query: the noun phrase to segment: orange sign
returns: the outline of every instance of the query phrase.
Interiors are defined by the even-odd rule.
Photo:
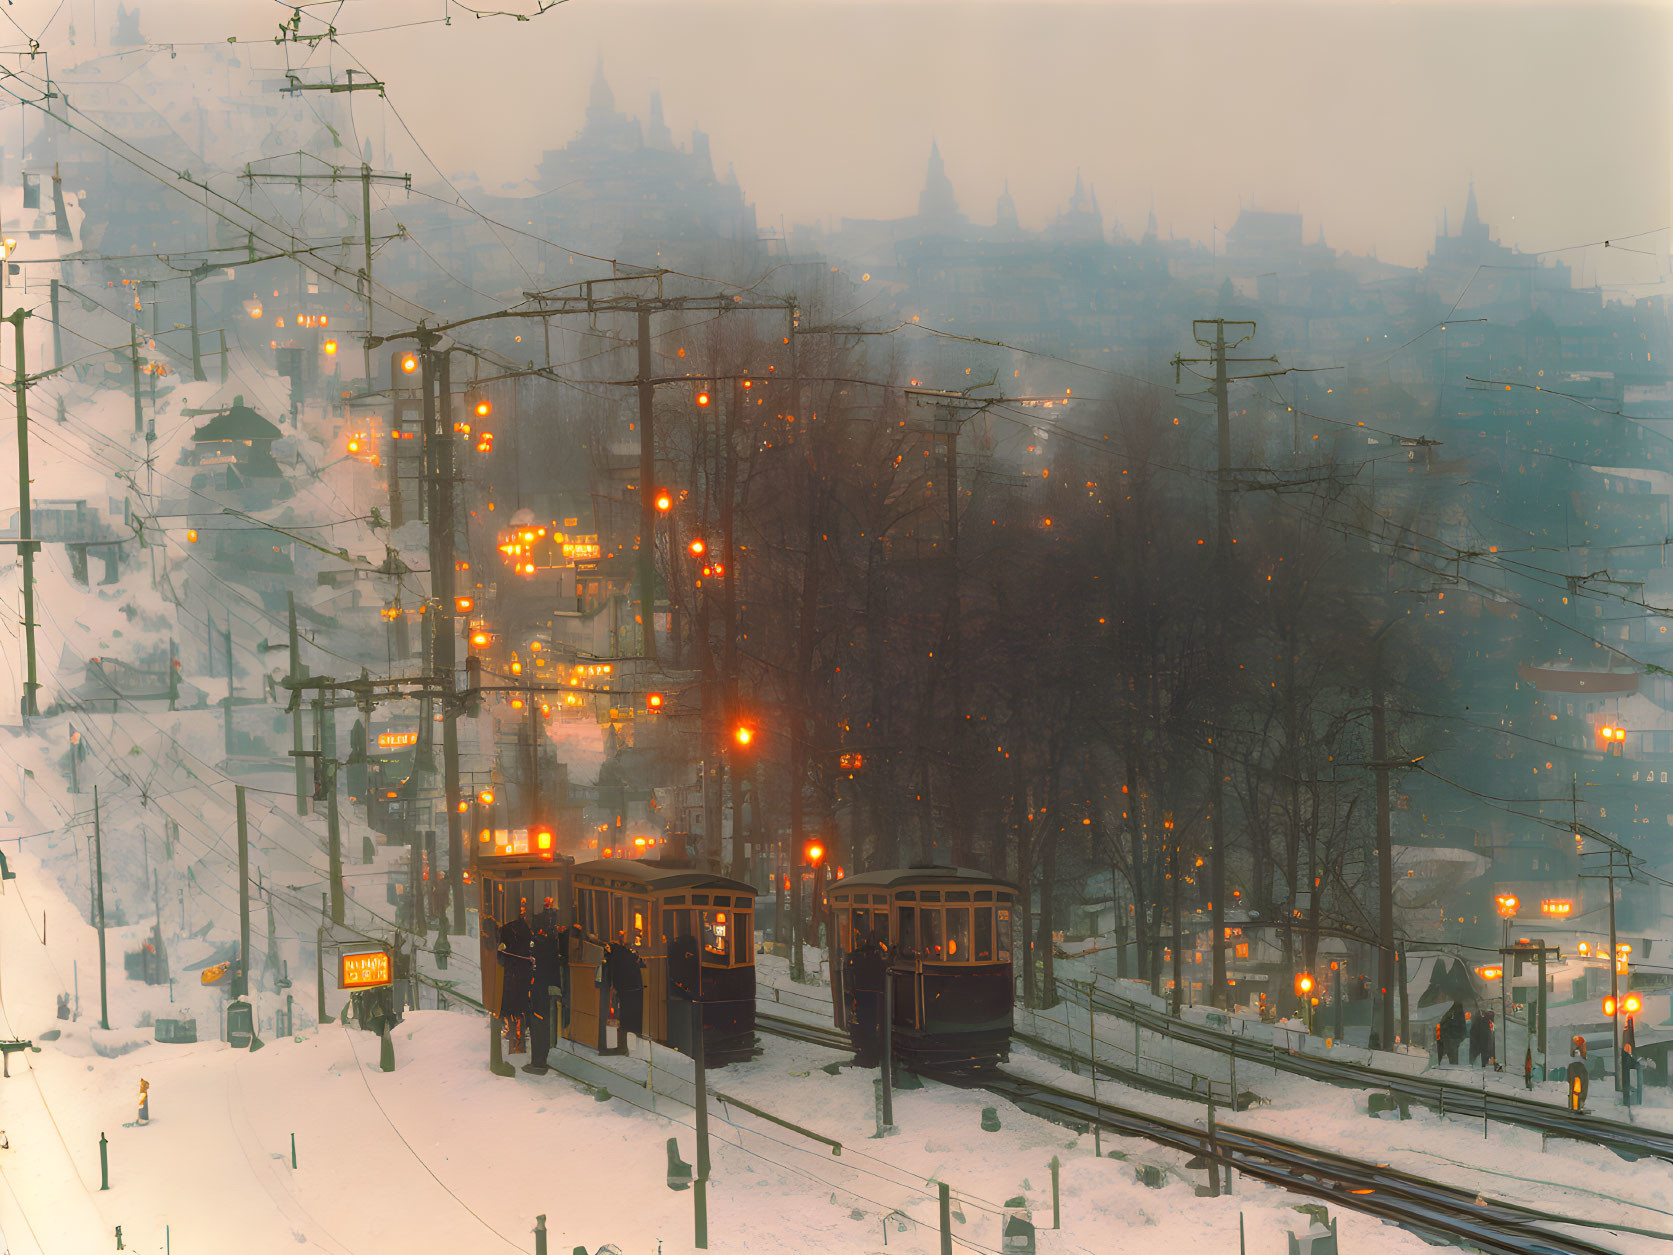
[[[392,984],[391,955],[385,950],[357,951],[340,953],[340,971],[339,988],[346,989],[369,988]]]
[[[415,732],[406,732],[404,733],[386,733],[378,735],[378,744],[380,748],[398,748],[415,745],[419,735]]]

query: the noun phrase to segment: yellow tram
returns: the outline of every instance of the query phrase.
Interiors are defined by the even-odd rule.
[[[621,1038],[610,1025],[692,1054],[694,1023],[702,1023],[706,1062],[714,1066],[753,1055],[755,982],[753,921],[755,891],[751,885],[698,869],[662,862],[604,859],[580,863],[544,855],[503,855],[479,863],[481,966],[484,1004],[495,1016],[501,1014],[505,975],[498,954],[501,929],[521,915],[532,920],[550,897],[564,931],[568,979],[563,985],[561,1036],[606,1053],[621,1049]]]
[[[690,1054],[693,1048],[692,1025],[701,1019],[706,1061],[716,1065],[754,1054],[754,888],[746,883],[692,868],[639,860],[601,859],[572,867],[572,924],[569,951],[570,1012],[562,1034],[571,1040],[608,1050],[606,1020],[613,1007],[618,1025]]]

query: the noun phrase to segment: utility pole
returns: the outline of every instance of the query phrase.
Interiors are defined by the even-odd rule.
[[[336,925],[344,922],[345,910],[336,764],[335,701],[328,677],[320,692],[318,742],[319,760],[326,792],[328,840],[328,872],[332,922]]]
[[[141,395],[140,374],[140,365],[138,353],[137,326],[130,321],[130,361],[134,411],[134,431],[136,435],[144,435],[144,422]]]
[[[225,730],[225,752],[230,759],[234,752],[233,707],[235,694],[234,665],[232,646],[232,622],[229,609],[227,613],[227,626],[225,636],[225,658],[227,677],[227,688]]]
[[[206,263],[195,268],[187,274],[189,290],[192,364],[194,381],[205,381],[201,360],[198,310],[197,287],[200,280],[217,268]]]
[[[1192,323],[1193,340],[1211,350],[1209,358],[1175,356],[1176,383],[1185,364],[1211,364],[1215,370],[1211,386],[1216,405],[1217,462],[1214,596],[1219,603],[1221,622],[1230,618],[1223,600],[1230,586],[1233,540],[1231,532],[1231,494],[1233,490],[1229,406],[1229,363],[1276,362],[1276,358],[1228,358],[1228,350],[1254,337],[1258,324],[1248,320],[1198,319]],[[1209,735],[1211,776],[1209,793],[1212,845],[1209,861],[1209,878],[1212,956],[1210,1002],[1224,1007],[1227,995],[1224,912],[1225,878],[1224,770],[1219,740]],[[1226,333],[1228,327],[1247,328],[1228,341]],[[1213,326],[1211,340],[1201,330]],[[1239,380],[1259,376],[1236,376]]]
[[[38,688],[34,609],[34,558],[40,544],[32,538],[32,520],[28,439],[27,382],[23,320],[29,312],[21,306],[5,319],[13,324],[15,332],[15,383],[19,484],[19,538],[17,544],[21,559],[23,594],[23,622],[26,652],[26,673],[22,702],[22,715],[25,720],[38,714],[37,701]]]
[[[454,481],[450,350],[436,351],[426,345],[421,355],[423,372],[425,465],[429,492],[430,556],[432,596],[431,637],[431,664],[442,689],[443,770],[448,829],[449,866],[446,875],[454,916],[452,930],[456,936],[465,932],[463,882],[463,836],[458,805],[460,792],[457,729],[455,656],[456,635]]]
[[[636,311],[638,421],[640,430],[640,472],[639,476],[640,526],[637,572],[641,651],[646,660],[654,662],[657,656],[654,616],[655,597],[654,586],[656,468],[653,423],[654,384],[652,380],[651,331],[651,308],[642,304]]]
[[[1376,643],[1373,664],[1371,716],[1378,870],[1378,975],[1381,1044],[1383,1049],[1392,1049],[1394,1042],[1394,963],[1395,949],[1393,899],[1393,875],[1389,799],[1388,760],[1382,662],[1383,650],[1380,638]]]
[[[234,998],[247,997],[249,986],[250,915],[249,890],[249,843],[245,791],[244,785],[236,785],[235,789],[239,874],[239,898],[240,942],[238,966],[232,982],[231,993]]]
[[[304,181],[321,181],[334,183],[357,179],[362,184],[362,214],[364,257],[364,267],[359,276],[365,305],[365,334],[363,338],[363,362],[367,390],[371,390],[373,379],[370,363],[373,334],[372,230],[370,191],[373,182],[401,183],[411,192],[411,173],[375,172],[364,161],[357,173],[333,166],[327,172],[305,173],[256,172],[248,166],[240,177],[252,183],[259,180],[280,183],[295,183],[299,187]],[[348,90],[362,90],[370,88],[368,83]]]
[[[94,785],[94,821],[95,883],[99,953],[101,1014],[100,1023],[103,1029],[109,1030],[106,943],[104,896],[102,869],[102,834],[98,788]]]
[[[296,808],[298,816],[307,814],[308,773],[306,761],[302,754],[303,746],[303,716],[299,702],[292,712],[292,750],[295,763]],[[299,661],[299,636],[293,590],[287,590],[287,622],[290,677],[293,683],[302,677]]]

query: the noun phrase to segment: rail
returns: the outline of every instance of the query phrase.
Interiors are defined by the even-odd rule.
[[[1633,1156],[1651,1156],[1673,1161],[1673,1132],[1570,1112],[1556,1104],[1436,1079],[1323,1057],[1208,1026],[1183,1022],[1155,1009],[1100,989],[1093,994],[1096,1009],[1171,1040],[1338,1086],[1383,1089],[1397,1097],[1431,1106],[1440,1113],[1494,1120],[1540,1132],[1545,1136],[1588,1142]]]
[[[1093,1122],[1108,1131],[1144,1139],[1238,1171],[1247,1176],[1360,1211],[1420,1233],[1462,1240],[1491,1255],[1619,1255],[1616,1251],[1552,1226],[1583,1226],[1661,1237],[1653,1231],[1571,1218],[1485,1197],[1393,1169],[1385,1164],[1362,1161],[1294,1141],[1214,1123],[1211,1115],[1204,1128],[1143,1113],[1003,1072],[982,1081],[980,1086],[1042,1116],[1082,1126]]]

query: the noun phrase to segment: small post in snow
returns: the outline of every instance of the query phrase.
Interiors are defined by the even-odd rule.
[[[101,1131],[100,1144],[101,1176],[101,1182],[100,1191],[109,1191],[108,1168],[108,1140],[105,1134]]]

